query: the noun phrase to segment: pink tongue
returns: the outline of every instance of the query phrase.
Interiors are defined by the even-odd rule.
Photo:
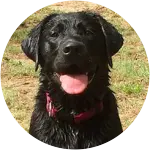
[[[64,90],[69,94],[78,94],[83,92],[87,86],[88,82],[88,78],[87,76],[83,74],[84,75],[61,75],[60,78],[61,85]]]

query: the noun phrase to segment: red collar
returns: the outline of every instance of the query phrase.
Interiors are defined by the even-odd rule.
[[[75,123],[80,123],[82,121],[87,120],[91,118],[96,114],[101,112],[103,109],[103,104],[101,101],[100,104],[99,102],[95,108],[91,108],[91,109],[85,112],[83,112],[77,115],[74,115],[73,118]],[[55,114],[59,111],[52,105],[52,100],[50,96],[49,97],[49,93],[46,92],[46,97],[47,101],[46,108],[49,115],[49,116],[54,117],[57,115]]]

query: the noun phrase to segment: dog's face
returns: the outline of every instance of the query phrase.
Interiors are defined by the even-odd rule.
[[[96,73],[98,69],[103,70],[108,64],[112,66],[111,56],[115,54],[119,50],[122,45],[123,41],[122,37],[115,28],[100,16],[95,14],[82,12],[77,13],[57,14],[51,15],[44,19],[39,25],[34,28],[28,38],[23,41],[22,47],[27,56],[36,62],[36,67],[39,63],[43,69],[48,77],[52,76],[65,92],[69,94],[79,94],[83,92],[93,80]]]

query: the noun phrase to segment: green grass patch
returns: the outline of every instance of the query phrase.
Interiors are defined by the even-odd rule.
[[[137,78],[146,78],[146,80],[149,74],[149,69],[146,62],[142,61],[143,62],[139,62],[139,60],[120,60],[122,59],[118,60],[120,59],[114,61],[114,66],[115,70],[113,70],[114,72],[115,73],[119,75],[118,78],[120,77],[129,78],[131,79],[129,80],[135,80]]]
[[[20,46],[16,46],[11,44],[9,46],[8,44],[5,50],[6,51],[9,53],[11,53],[15,55],[20,54],[18,53],[22,53]]]
[[[142,91],[143,87],[139,84],[132,83],[134,84],[130,83],[128,84],[124,84],[119,88],[123,90],[122,91],[126,93],[127,94],[138,94]]]
[[[139,94],[143,94],[141,93],[145,92],[145,87],[143,86],[143,82],[141,85],[139,82],[133,81],[133,83],[130,79],[129,81],[123,81],[119,83],[113,83],[111,86],[112,90],[118,93],[118,92],[126,95],[132,95],[136,97],[141,95]]]
[[[11,60],[12,59],[5,61],[7,63],[8,69],[7,67],[8,76],[16,77],[29,76],[37,77],[39,75],[37,74],[39,73],[35,72],[35,68],[34,64],[35,66],[34,61],[32,64],[30,61],[22,60],[13,59]]]
[[[7,105],[10,110],[15,107],[14,103],[17,97],[17,94],[16,90],[12,89],[14,88],[7,87],[3,87],[2,89],[5,100]]]
[[[31,29],[30,26],[29,28],[25,28],[17,29],[12,36],[10,40],[11,42],[15,43],[19,43],[20,44],[23,39],[26,38]]]

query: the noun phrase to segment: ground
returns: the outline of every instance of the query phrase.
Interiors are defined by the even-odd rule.
[[[148,60],[143,46],[138,36],[132,27],[122,18],[117,14],[110,10],[104,7],[94,4],[86,2],[76,2],[72,1],[70,2],[63,2],[52,5],[44,8],[36,12],[24,21],[17,29],[12,36],[5,50],[2,62],[1,73],[1,80],[2,88],[5,100],[11,112],[14,117],[24,129],[28,131],[29,127],[30,119],[33,108],[34,102],[34,97],[38,88],[38,72],[34,72],[34,63],[25,56],[21,50],[20,45],[23,38],[26,37],[30,30],[45,16],[51,13],[58,12],[56,13],[63,12],[78,11],[87,10],[93,11],[99,13],[110,22],[113,23],[120,33],[122,33],[125,40],[124,45],[121,49],[119,53],[113,57],[113,67],[111,75],[112,76],[111,83],[111,88],[115,91],[118,102],[120,116],[124,131],[131,123],[132,123],[137,116],[141,109],[147,94],[149,79]]]

